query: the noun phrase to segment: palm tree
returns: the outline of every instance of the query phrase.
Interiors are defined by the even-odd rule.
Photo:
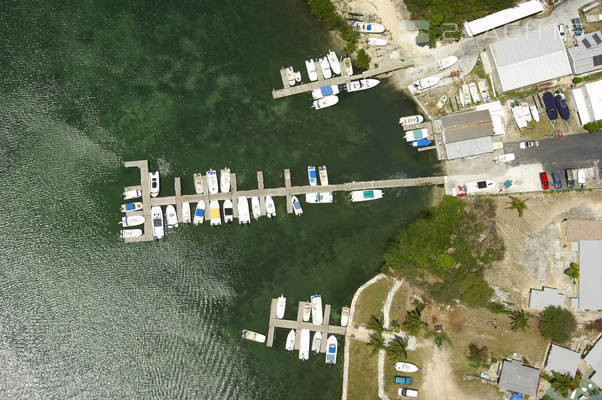
[[[581,375],[576,374],[574,378],[570,376],[570,373],[562,374],[553,371],[552,376],[546,375],[547,374],[542,375],[546,380],[550,382],[553,389],[559,393],[562,397],[568,397],[570,391],[579,386],[581,379]]]
[[[518,212],[518,217],[522,217],[524,213],[524,210],[528,209],[526,202],[530,199],[526,199],[522,200],[517,197],[513,196],[508,196],[511,200],[511,202],[506,203],[509,205],[505,208],[508,209],[516,209]]]
[[[422,325],[425,324],[421,320],[421,313],[417,308],[407,312],[406,318],[402,324],[404,330],[414,336],[418,334]]]
[[[370,329],[375,331],[376,333],[381,334],[384,330],[384,317],[382,314],[378,317],[372,315],[369,320],[367,326]]]
[[[385,349],[386,349],[384,339],[381,334],[379,334],[373,333],[370,337],[370,342],[366,344],[372,347],[372,350],[369,356],[371,356],[375,354],[379,351]]]
[[[400,359],[407,360],[407,345],[408,343],[406,339],[400,337],[396,337],[386,348],[386,351],[389,357],[394,360]]]
[[[523,310],[517,310],[519,311],[514,311],[508,316],[511,320],[510,324],[512,330],[517,331],[515,330],[520,330],[524,332],[528,326],[529,315],[525,314]]]

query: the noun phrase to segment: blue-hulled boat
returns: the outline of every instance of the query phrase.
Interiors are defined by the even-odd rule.
[[[556,102],[554,96],[551,92],[545,92],[543,95],[543,100],[546,108],[546,112],[548,117],[551,121],[554,121],[558,119],[558,112]]]
[[[555,97],[556,103],[558,110],[558,112],[560,115],[565,121],[569,119],[570,115],[570,111],[564,95],[558,92],[556,92],[556,96]]]
[[[422,138],[411,142],[413,148],[420,148],[428,146],[432,143],[431,141],[425,138]]]

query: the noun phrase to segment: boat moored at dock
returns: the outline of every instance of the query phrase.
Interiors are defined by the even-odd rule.
[[[310,331],[307,329],[301,329],[300,338],[299,355],[299,359],[302,360],[308,360],[309,356],[310,344]]]
[[[304,322],[308,322],[310,320],[312,309],[312,307],[311,303],[305,303],[303,306],[302,319]]]
[[[252,215],[255,220],[259,219],[261,215],[261,210],[260,201],[258,197],[254,196],[251,199],[251,203]]]
[[[232,201],[230,199],[226,199],[223,203],[223,208],[224,222],[227,223],[232,223],[234,218]]]
[[[319,167],[319,171],[320,185],[324,186],[328,186],[329,182],[328,183],[328,178],[327,167],[324,165],[323,165]]]
[[[222,168],[220,172],[220,188],[222,193],[226,193],[230,191],[230,169],[228,168]]]
[[[303,211],[300,203],[297,197],[295,196],[293,196],[291,197],[292,207],[295,215],[302,215],[303,213]]]
[[[144,234],[143,233],[142,229],[122,229],[121,231],[120,229],[119,237],[122,239],[140,237]]]
[[[239,224],[243,225],[244,224],[249,224],[250,222],[250,215],[248,201],[246,197],[244,196],[240,196],[237,201],[238,211],[238,216]]]
[[[142,196],[142,192],[139,190],[127,190],[129,191],[124,191],[122,194],[122,199],[127,200],[138,198]]]
[[[422,138],[411,142],[411,146],[414,148],[421,148],[430,146],[432,142],[429,140],[425,138]]]
[[[373,78],[369,79],[363,79],[346,83],[345,86],[347,92],[352,92],[370,89],[378,85],[381,82],[377,79],[371,79]]]
[[[314,334],[313,340],[312,341],[311,350],[316,353],[319,353],[321,344],[322,337],[322,333],[320,331],[316,331]]]
[[[277,298],[277,301],[276,318],[281,319],[284,317],[286,306],[286,299],[287,298],[282,295]]]
[[[314,166],[309,166],[307,167],[308,173],[308,179],[310,186],[317,186],[317,178],[316,167]]]
[[[309,193],[305,194],[305,201],[308,203],[333,203],[334,199],[333,194],[329,192],[321,192],[319,193]]]
[[[204,200],[200,200],[197,204],[195,210],[193,221],[195,225],[201,224],[204,222],[205,214],[205,202]]]
[[[193,175],[193,179],[195,191],[197,194],[201,194],[203,193],[203,189],[202,174],[200,173],[196,173]]]
[[[339,100],[338,96],[334,95],[330,95],[332,96],[327,96],[317,100],[313,101],[312,106],[313,108],[317,110],[325,108],[336,105],[337,104]]]
[[[188,202],[182,202],[182,219],[184,223],[190,223],[191,221],[191,216],[190,203]]]
[[[160,191],[160,182],[159,173],[160,172],[156,171],[154,172],[150,172],[149,174],[150,186],[150,193],[151,197],[157,197]]]
[[[206,172],[206,176],[208,193],[211,194],[216,194],[220,191],[219,190],[217,175],[216,171],[212,169],[210,169],[210,170]]]
[[[454,56],[449,56],[439,61],[438,63],[440,70],[443,70],[448,68],[452,66],[457,63],[458,59],[458,57]]]
[[[341,68],[340,63],[336,54],[334,51],[330,50],[327,55],[327,58],[331,69],[334,74],[339,75],[341,74]]]
[[[434,87],[438,85],[440,81],[440,77],[432,76],[416,81],[412,84],[416,91],[423,91]]]
[[[317,71],[315,65],[314,59],[310,59],[305,61],[306,67],[310,81],[316,81],[318,78]]]
[[[151,217],[152,223],[153,237],[156,241],[164,238],[164,229],[163,216],[163,212],[160,206],[153,206],[151,209]]]
[[[351,192],[351,202],[360,202],[374,200],[379,199],[383,197],[383,191],[378,189],[370,189],[372,190],[354,191]]]
[[[323,323],[323,319],[322,300],[321,296],[317,294],[316,294],[312,296],[311,297],[311,311],[312,323],[316,325],[320,325]]]
[[[405,127],[405,126],[418,124],[424,121],[424,119],[422,115],[412,115],[410,116],[400,117],[399,122],[399,124]]]
[[[127,213],[128,212],[138,211],[143,209],[143,203],[141,202],[129,202],[131,203],[126,203],[121,205],[120,210],[121,208],[121,212]]]
[[[251,341],[259,343],[265,343],[266,338],[265,335],[255,332],[248,330],[243,330],[242,333],[242,338]]]
[[[336,338],[333,334],[328,337],[327,344],[327,348],[325,358],[325,363],[330,364],[336,364],[337,353],[338,343]]]
[[[286,68],[286,73],[288,82],[290,86],[294,86],[296,82],[295,79],[295,74],[292,66],[290,66]]]
[[[332,76],[332,72],[330,68],[330,65],[328,61],[327,57],[323,57],[319,59],[319,62],[323,77],[326,79],[330,79]]]
[[[291,329],[288,334],[287,336],[285,348],[286,350],[290,351],[294,350],[294,346],[296,337],[296,333],[294,329]]]
[[[321,87],[317,89],[312,90],[312,99],[317,100],[327,96],[335,95],[339,94],[339,89],[338,85],[327,85]]]
[[[217,226],[221,225],[221,219],[219,203],[217,200],[212,200],[209,204],[209,214],[210,222],[211,226]]]
[[[349,57],[345,57],[344,59],[343,57],[343,66],[345,71],[348,76],[352,76],[353,74],[353,68],[351,60]]]
[[[348,323],[349,319],[350,312],[350,308],[348,307],[344,307],[342,308],[341,317],[341,326],[346,327]]]
[[[127,215],[123,217],[122,216],[120,224],[124,227],[128,227],[141,225],[145,223],[145,217],[143,216],[127,216]]]
[[[428,129],[424,128],[420,128],[408,131],[405,132],[404,137],[407,142],[411,142],[417,140],[428,137]]]
[[[266,216],[270,218],[275,217],[276,215],[276,211],[275,204],[271,196],[267,195],[265,198]]]
[[[174,229],[178,227],[178,221],[176,211],[174,206],[169,204],[166,208],[166,216],[167,228],[170,229]]]

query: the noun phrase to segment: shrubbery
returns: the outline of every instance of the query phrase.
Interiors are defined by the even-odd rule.
[[[571,336],[576,328],[576,322],[575,318],[571,312],[560,307],[556,306],[548,306],[540,315],[539,330],[544,337],[558,343],[565,343]]]

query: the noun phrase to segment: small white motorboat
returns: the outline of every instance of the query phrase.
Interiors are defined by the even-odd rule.
[[[144,234],[143,233],[142,229],[122,229],[124,230],[120,230],[119,237],[122,239],[140,237]]]
[[[266,213],[267,217],[271,218],[276,216],[276,210],[274,202],[271,196],[267,195],[265,199],[265,201]]]
[[[469,88],[467,84],[463,84],[461,88],[463,96],[464,99],[466,104],[469,105],[471,104],[471,96]]]
[[[127,213],[128,212],[138,211],[142,210],[143,206],[143,202],[129,202],[131,203],[126,203],[121,205],[120,210],[121,208],[121,212]]]
[[[327,192],[321,192],[319,193],[309,193],[305,194],[305,199],[307,203],[333,203],[334,200],[333,193]]]
[[[412,84],[414,88],[418,91],[423,91],[431,88],[434,87],[439,84],[440,80],[440,78],[435,76],[431,76],[417,81]]]
[[[220,172],[220,186],[221,192],[226,193],[230,191],[230,169],[228,168],[222,168]]]
[[[286,305],[286,298],[282,295],[277,298],[276,314],[276,318],[281,319],[284,317]]]
[[[227,223],[232,223],[234,218],[233,213],[233,205],[231,200],[230,199],[226,199],[223,204],[223,208],[224,222]]]
[[[410,115],[412,116],[400,117],[399,122],[402,126],[405,126],[412,125],[420,123],[424,121],[424,119],[422,115]]]
[[[296,196],[292,196],[291,200],[293,209],[295,215],[299,215],[303,214],[303,211],[300,203],[297,197]]]
[[[318,78],[314,60],[310,59],[305,61],[306,67],[310,81],[316,81]]]
[[[193,176],[195,191],[197,194],[201,194],[203,193],[203,189],[202,174],[200,173],[195,173]]]
[[[362,79],[354,81],[349,82],[345,84],[345,89],[346,87],[347,92],[352,92],[370,89],[378,85],[381,82],[377,79],[373,79],[372,78],[368,79]]]
[[[347,76],[352,76],[353,74],[353,68],[351,60],[349,57],[345,57],[342,61],[343,61],[343,66]]]
[[[426,128],[419,128],[417,129],[411,130],[409,131],[405,131],[404,135],[405,141],[410,142],[428,137],[428,129]]]
[[[530,108],[530,112],[533,118],[536,122],[539,122],[540,120],[540,118],[538,110],[536,106],[537,105],[531,105]]]
[[[251,199],[251,204],[252,214],[254,219],[257,220],[259,219],[261,215],[261,210],[259,197],[253,196]]]
[[[204,200],[200,200],[197,204],[195,210],[193,221],[195,225],[201,224],[204,222],[205,214],[205,202]]]
[[[295,77],[295,81],[298,83],[302,81],[302,76],[300,71],[295,71],[294,75]]]
[[[285,348],[286,350],[290,351],[294,350],[295,341],[296,335],[296,331],[293,329],[291,329],[288,334],[287,336]]]
[[[304,322],[308,322],[310,320],[312,309],[312,307],[311,303],[307,302],[305,304],[304,302],[302,317]]]
[[[166,214],[167,228],[170,229],[174,229],[178,227],[178,221],[176,211],[174,206],[169,204],[166,208]]]
[[[338,96],[334,95],[330,95],[332,96],[327,96],[317,100],[313,101],[312,105],[312,109],[313,108],[317,110],[325,108],[336,105],[337,104],[339,100]]]
[[[122,193],[122,197],[124,200],[128,200],[138,198],[142,196],[142,192],[139,190],[127,190],[129,191],[125,191]]]
[[[327,167],[324,165],[323,165],[319,167],[319,172],[320,184],[323,186],[328,186],[329,182],[328,180],[328,176]]]
[[[458,59],[458,57],[454,56],[449,56],[439,61],[438,63],[440,70],[443,70],[452,66],[457,63]]]
[[[493,161],[496,163],[506,163],[515,160],[515,154],[513,153],[507,153],[505,154],[499,155],[495,157]]]
[[[351,193],[351,201],[354,202],[360,202],[374,200],[379,199],[383,197],[383,191],[378,189],[374,189],[376,190],[353,191]]]
[[[379,23],[356,22],[351,25],[361,33],[381,33],[385,32],[385,26]]]
[[[319,58],[319,62],[323,77],[326,79],[328,79],[332,77],[332,73],[327,57]]]
[[[477,85],[482,98],[484,102],[488,102],[490,99],[490,95],[489,95],[487,86],[485,82],[486,81],[480,80]]]
[[[317,330],[314,334],[313,340],[312,341],[311,350],[316,353],[319,353],[320,351],[321,342],[322,338],[322,333],[318,331]]]
[[[407,362],[395,362],[394,367],[397,371],[402,372],[406,372],[411,373],[416,372],[420,369],[417,366],[411,363]]]
[[[151,197],[157,197],[160,191],[160,182],[159,173],[160,172],[157,171],[149,173],[150,189],[150,193]]]
[[[369,38],[368,40],[368,44],[374,46],[386,46],[388,42],[387,41],[386,39],[378,38]]]
[[[309,356],[310,346],[310,331],[307,329],[301,329],[300,338],[299,355],[299,359],[302,360],[308,360]]]
[[[436,105],[437,108],[439,109],[443,108],[446,103],[447,103],[448,97],[445,95],[443,95],[439,100]]]
[[[527,123],[531,121],[532,119],[532,117],[529,106],[527,102],[521,102],[520,105],[523,117]]]
[[[266,338],[265,335],[261,334],[248,330],[243,330],[242,333],[242,338],[251,341],[261,343],[265,343]]]
[[[348,307],[344,307],[342,308],[341,319],[341,326],[345,327],[348,324],[350,312],[350,308]]]
[[[290,86],[294,86],[296,82],[295,81],[295,76],[294,71],[292,66],[289,66],[286,70],[287,79]]]
[[[216,171],[212,169],[206,172],[207,187],[209,194],[215,194],[219,192],[219,189],[217,175]]]
[[[248,201],[246,197],[244,196],[240,196],[237,201],[238,209],[238,216],[239,224],[243,225],[244,224],[249,224],[250,222],[250,217]]]
[[[221,225],[221,219],[219,203],[217,200],[212,200],[209,204],[209,217],[211,226],[217,226]]]
[[[328,338],[327,342],[327,346],[325,358],[325,363],[330,364],[336,364],[337,353],[338,343],[336,338],[334,335],[330,335]]]
[[[473,103],[477,103],[481,101],[479,94],[476,84],[473,82],[472,82],[468,84],[469,91],[473,102]]]
[[[327,96],[335,95],[339,94],[339,89],[338,85],[327,85],[321,87],[317,89],[312,90],[312,99],[317,100]]]
[[[317,186],[317,182],[318,180],[316,171],[316,167],[312,165],[311,165],[307,167],[308,175],[308,179],[310,186]]]
[[[163,214],[162,210],[160,206],[152,206],[151,209],[151,215],[153,235],[154,239],[157,240],[164,238],[164,231]]]
[[[121,218],[121,220],[120,224],[124,227],[128,227],[141,225],[145,223],[145,217],[143,216],[125,216]]]
[[[466,105],[466,101],[465,101],[462,88],[459,89],[459,95],[460,103],[464,108]]]
[[[334,74],[339,75],[341,74],[341,66],[337,56],[335,52],[331,50],[327,53],[327,58],[331,69]]]
[[[311,295],[312,317],[312,323],[316,325],[321,325],[323,322],[323,318],[322,299],[320,295],[316,294],[312,296]]]
[[[473,193],[490,190],[497,188],[497,182],[490,180],[484,180],[482,181],[478,181],[468,182],[464,185],[464,189],[468,194]]]
[[[191,216],[190,203],[188,202],[182,202],[182,218],[184,223],[190,223],[191,221]]]

